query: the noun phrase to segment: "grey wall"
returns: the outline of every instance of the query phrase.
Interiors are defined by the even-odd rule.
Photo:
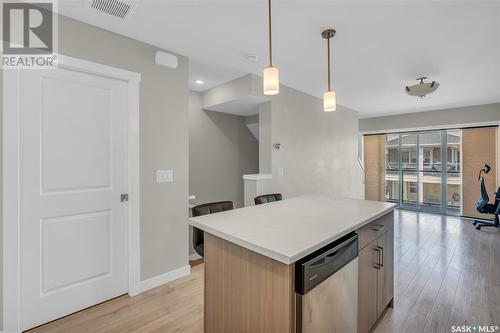
[[[200,93],[190,92],[189,104],[189,193],[197,196],[193,203],[198,204],[214,201],[225,200],[232,200],[236,207],[243,207],[243,174],[258,173],[258,167],[259,149],[258,142],[246,127],[244,117],[217,112],[202,110],[202,97]]]
[[[267,102],[260,105],[259,110],[259,173],[264,174],[271,174],[271,169],[272,148],[271,139],[272,132],[271,123],[271,103]]]
[[[270,108],[270,116],[267,123],[270,128],[268,142],[259,142],[261,150],[270,150],[271,160],[269,166],[272,179],[259,182],[257,194],[273,192],[281,192],[286,197],[310,194],[364,198],[363,173],[357,161],[358,127],[359,117],[357,112],[337,104],[337,112],[323,112],[322,100],[283,85],[280,85],[280,94],[269,97],[270,103],[262,109]],[[259,97],[266,98],[262,92],[262,79],[255,74],[232,81],[238,82],[236,90],[241,90],[241,81],[250,81],[252,95]],[[272,148],[272,143],[280,143],[282,147],[278,150]]]
[[[496,104],[491,104],[467,107],[440,110],[405,114],[372,118],[360,119],[359,124],[359,128],[361,132],[410,129],[430,127],[449,126],[455,125],[459,127],[464,124],[470,124],[490,122],[500,122],[500,103]]]
[[[280,94],[273,96],[265,96],[262,92],[262,78],[255,75],[249,74],[231,81],[205,92],[203,98],[204,105],[213,105],[248,96],[256,97],[268,102],[259,106],[259,144],[261,164],[261,172],[272,173],[272,180],[260,181],[258,185],[252,187],[258,193],[251,193],[251,189],[245,190],[248,202],[252,195],[273,192],[281,192],[286,197],[308,194],[316,194],[364,198],[363,173],[357,161],[358,141],[358,113],[338,104],[336,112],[323,112],[322,100],[283,85],[280,86]],[[276,150],[272,148],[272,143],[281,143],[281,150]],[[279,169],[283,169],[283,175],[280,175]],[[253,181],[247,181],[248,185]]]
[[[485,125],[500,124],[500,103],[489,104],[465,107],[413,113],[404,114],[389,116],[359,119],[359,129],[361,133],[379,132],[381,133],[393,131],[402,131],[415,129],[438,128],[459,128],[469,126],[478,126]],[[500,156],[500,137],[499,137],[497,154]],[[500,184],[500,172],[497,172],[497,180]]]
[[[214,88],[208,90],[203,93],[203,106],[206,107],[224,103],[231,101],[236,100],[243,97],[247,97],[252,94],[251,88],[253,87],[249,84],[253,76],[249,74],[240,78],[235,79],[231,81],[221,84]]]
[[[147,279],[173,270],[188,264],[188,229],[187,225],[188,163],[188,58],[179,56],[179,69],[173,70],[154,65],[154,54],[158,48],[65,17],[59,17],[59,53],[140,73],[142,77],[140,88],[140,152],[141,184],[141,280]],[[174,183],[155,184],[155,169],[174,169]]]
[[[3,248],[2,244],[3,236],[3,229],[4,228],[0,227],[0,328],[4,327],[3,326],[3,273],[2,269],[3,265]],[[3,202],[2,198],[3,192],[3,180],[1,175],[3,174],[3,145],[0,145],[0,183],[2,190],[0,193],[0,221],[2,221],[3,211]],[[0,65],[0,115],[3,115],[3,71]],[[3,120],[3,116],[0,116],[0,132],[2,132]],[[2,54],[0,51],[0,57]],[[1,143],[1,137],[0,140]]]
[[[297,95],[289,94],[288,97],[303,101],[296,104],[303,107],[297,107],[287,104],[272,102],[271,123],[271,143],[280,143],[281,147],[279,150],[272,149],[271,156],[271,167],[273,180],[261,182],[259,192],[281,192],[285,197],[289,197],[307,194],[314,194],[360,198],[364,198],[363,173],[357,161],[358,113],[337,105],[336,113],[326,113],[322,111],[322,101],[313,97],[309,97],[297,92]],[[280,168],[284,170],[280,175]]]
[[[179,55],[179,68],[174,70],[159,66],[154,63],[154,55],[158,48],[62,16],[59,21],[59,51],[63,54],[141,73],[142,77],[140,88],[140,152],[141,184],[141,279],[147,279],[176,269],[188,263],[188,229],[187,225],[188,169],[188,59]],[[155,169],[172,169],[174,173],[174,183],[155,184]],[[83,41],[92,41],[90,45]]]

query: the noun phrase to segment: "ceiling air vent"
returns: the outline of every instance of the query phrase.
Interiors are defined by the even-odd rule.
[[[131,2],[115,0],[92,0],[92,8],[114,16],[122,19],[126,17],[130,13],[133,8],[133,4]]]

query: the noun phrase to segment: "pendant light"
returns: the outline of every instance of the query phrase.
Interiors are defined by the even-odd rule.
[[[333,29],[327,29],[322,32],[322,37],[327,39],[327,51],[328,55],[327,58],[328,64],[327,69],[328,67],[328,90],[324,93],[323,97],[324,111],[327,112],[336,111],[336,93],[331,90],[331,80],[330,57],[330,39],[334,37],[337,32]]]
[[[268,0],[268,16],[269,48],[269,66],[263,70],[263,91],[264,95],[275,95],[279,93],[279,68],[273,67],[272,60],[272,46],[271,13],[271,0]]]

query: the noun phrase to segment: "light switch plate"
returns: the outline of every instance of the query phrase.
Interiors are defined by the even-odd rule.
[[[156,182],[158,183],[173,182],[173,170],[156,170]]]

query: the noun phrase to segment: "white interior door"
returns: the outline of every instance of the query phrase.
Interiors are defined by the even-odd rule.
[[[72,70],[60,68],[52,70],[23,70],[20,76],[20,228],[21,294],[21,325],[23,330],[30,328],[128,292],[127,227],[127,204],[121,202],[120,195],[127,192],[127,82]]]

